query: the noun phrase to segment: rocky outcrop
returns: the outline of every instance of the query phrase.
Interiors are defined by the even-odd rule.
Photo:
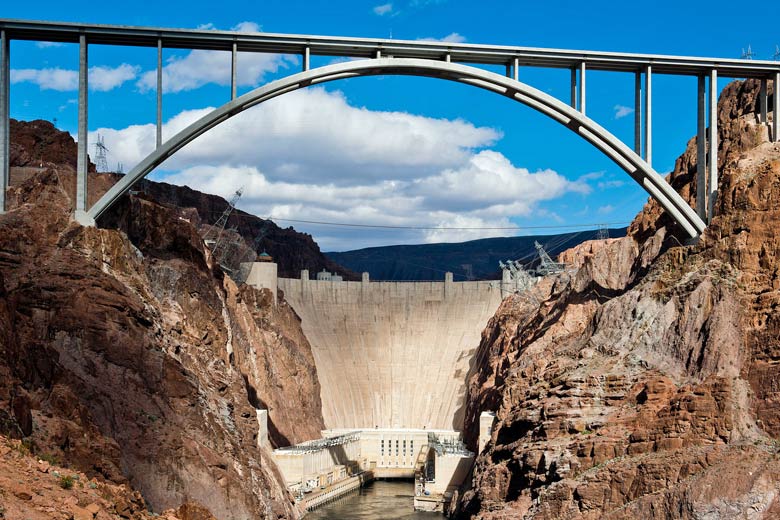
[[[77,144],[68,132],[60,131],[50,122],[42,120],[36,120],[28,122],[10,119],[10,132],[12,137],[9,150],[10,167],[42,167],[45,163],[50,163],[69,166],[75,169],[77,158]],[[90,162],[89,171],[95,172],[95,165]]]
[[[235,210],[229,220],[227,227],[234,228],[251,248],[256,237],[262,235],[257,252],[265,251],[273,257],[279,266],[279,277],[299,278],[301,270],[308,269],[312,275],[324,269],[342,275],[345,280],[360,280],[358,275],[333,261],[323,254],[311,235],[295,231],[292,227],[282,228],[270,220],[266,220],[240,210]],[[195,208],[202,223],[202,234],[207,230],[209,225],[214,224],[229,204],[221,197],[200,192],[185,186],[178,186],[160,182],[144,181],[143,186],[144,195],[157,202],[184,208],[188,207]]]
[[[654,201],[649,202],[633,223],[627,237],[602,243],[585,243],[565,256],[578,270],[544,282],[529,294],[507,298],[485,331],[470,378],[466,436],[475,448],[480,412],[490,409],[498,414],[490,442],[478,456],[472,479],[458,506],[459,515],[484,519],[515,518],[773,518],[780,514],[780,462],[776,440],[780,434],[780,370],[778,366],[780,251],[780,145],[767,142],[767,129],[756,122],[757,82],[734,82],[723,91],[719,104],[720,174],[715,218],[697,245],[683,246],[683,235]],[[695,194],[696,144],[693,139],[677,162],[669,181],[691,203]]]
[[[25,439],[35,454],[48,454],[91,478],[139,490],[152,510],[178,509],[183,518],[205,518],[202,507],[219,519],[259,517],[292,518],[299,516],[266,447],[260,447],[257,406],[268,406],[272,442],[279,444],[315,437],[322,426],[317,378],[310,352],[296,317],[284,305],[272,310],[269,295],[246,287],[239,288],[214,265],[196,229],[194,211],[158,204],[140,197],[130,197],[124,209],[124,231],[81,227],[70,220],[73,170],[65,166],[47,169],[9,191],[14,209],[0,218],[0,426],[4,435]]]

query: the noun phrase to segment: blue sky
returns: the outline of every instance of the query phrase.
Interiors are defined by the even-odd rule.
[[[384,77],[346,80],[288,95],[248,111],[198,140],[164,164],[152,177],[223,195],[245,186],[240,208],[312,234],[325,250],[342,250],[374,245],[447,241],[551,231],[537,227],[630,221],[648,196],[598,151],[552,121],[510,100],[474,88],[431,79]],[[432,38],[479,43],[736,58],[750,44],[758,59],[772,59],[780,34],[756,30],[756,21],[734,21],[733,5],[722,2],[526,2],[415,0],[359,2],[289,1],[243,2],[138,2],[130,3],[56,2],[14,3],[3,7],[2,17],[169,27],[194,27],[406,39]],[[154,144],[155,90],[147,75],[156,67],[156,49],[90,46],[90,140],[99,132],[108,144],[110,166],[122,161],[126,171]],[[76,134],[76,45],[49,46],[26,42],[12,42],[12,118],[57,120],[57,126]],[[164,121],[167,136],[229,98],[229,54],[165,50]],[[695,130],[695,78],[654,77],[654,165],[661,174],[669,171]],[[591,72],[588,76],[588,115],[630,144],[633,140],[633,75]],[[239,54],[239,94],[301,68],[299,57]],[[568,71],[521,68],[521,80],[564,100],[568,95]],[[292,219],[436,228],[380,230],[293,223]],[[312,66],[332,62],[331,58],[315,57]],[[510,228],[456,230],[450,228]]]

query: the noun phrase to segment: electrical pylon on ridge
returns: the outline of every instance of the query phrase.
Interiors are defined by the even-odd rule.
[[[96,150],[95,157],[96,170],[99,172],[108,172],[109,170],[107,159],[107,155],[108,150],[104,143],[103,137],[99,133],[95,145]]]
[[[609,234],[609,230],[607,226],[605,225],[599,225],[596,237],[597,240],[605,240],[610,238]]]

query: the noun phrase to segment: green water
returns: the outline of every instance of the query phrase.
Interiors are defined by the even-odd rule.
[[[306,515],[305,520],[380,520],[391,519],[414,520],[445,520],[442,514],[415,512],[413,508],[414,483],[410,481],[376,481],[369,484],[358,492],[352,493],[326,505]]]

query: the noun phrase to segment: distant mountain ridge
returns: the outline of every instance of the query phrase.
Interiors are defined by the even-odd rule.
[[[368,272],[373,280],[409,281],[414,280],[442,280],[446,272],[452,272],[456,281],[490,279],[500,279],[499,261],[519,260],[529,267],[535,266],[539,259],[533,242],[538,241],[553,258],[561,252],[588,240],[597,239],[598,230],[585,230],[566,234],[522,236],[479,239],[460,243],[444,243],[374,247],[342,252],[326,252],[325,255],[337,263],[354,272]],[[627,228],[608,229],[610,239],[625,236]]]

